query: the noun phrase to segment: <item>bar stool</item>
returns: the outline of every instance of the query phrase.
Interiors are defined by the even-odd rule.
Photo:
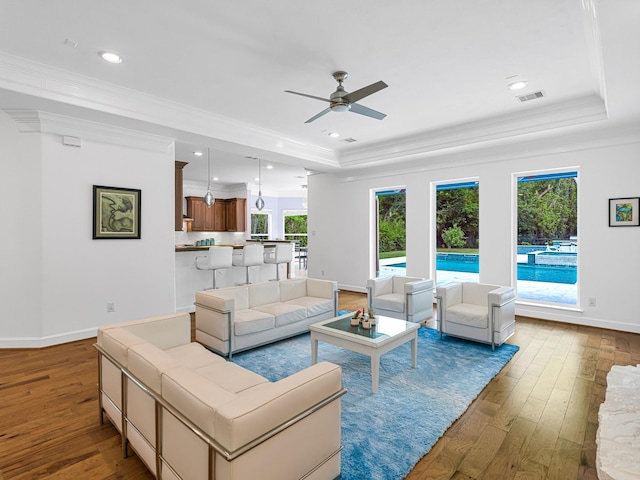
[[[291,243],[280,243],[271,248],[266,249],[264,255],[264,264],[276,264],[276,280],[279,281],[281,276],[279,274],[280,270],[279,265],[289,263],[293,260],[293,248]]]
[[[248,244],[240,249],[234,249],[233,253],[232,264],[236,266],[246,267],[246,284],[250,284],[249,273],[249,268],[252,266],[264,265],[264,246],[261,244]]]
[[[213,289],[216,288],[216,270],[231,268],[232,264],[233,247],[225,246],[211,246],[208,251],[208,255],[204,256],[196,256],[195,261],[196,270],[213,270]]]

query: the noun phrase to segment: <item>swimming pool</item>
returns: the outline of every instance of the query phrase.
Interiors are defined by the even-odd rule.
[[[517,270],[518,280],[545,282],[553,283],[574,284],[577,282],[577,267],[569,265],[551,265],[529,264],[518,263]],[[438,254],[436,261],[436,269],[439,270],[472,273],[479,273],[479,255],[467,255],[457,258],[453,256],[455,254],[446,254],[442,255]],[[406,268],[406,262],[389,265],[389,267]]]

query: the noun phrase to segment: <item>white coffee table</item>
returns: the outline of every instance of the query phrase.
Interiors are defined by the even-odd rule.
[[[377,322],[376,326],[369,330],[358,327],[352,327],[350,323],[351,313],[310,325],[312,364],[316,364],[318,355],[318,342],[323,341],[349,350],[371,356],[372,384],[372,390],[374,394],[378,392],[380,356],[407,342],[411,341],[412,368],[416,368],[417,360],[417,333],[420,326],[419,324],[382,316],[376,316]]]

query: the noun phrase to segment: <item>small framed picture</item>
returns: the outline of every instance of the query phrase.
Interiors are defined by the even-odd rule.
[[[640,197],[630,197],[628,198],[621,198],[609,199],[609,227],[632,226],[640,226]]]
[[[141,190],[93,185],[93,239],[140,239],[141,213]]]

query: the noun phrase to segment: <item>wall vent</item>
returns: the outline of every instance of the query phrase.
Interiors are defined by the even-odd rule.
[[[520,102],[524,102],[544,97],[545,95],[543,91],[536,91],[538,92],[528,93],[530,94],[520,95],[516,96],[516,97]]]
[[[357,140],[351,137],[347,138],[346,138],[342,140],[343,142],[350,143],[356,142]]]

